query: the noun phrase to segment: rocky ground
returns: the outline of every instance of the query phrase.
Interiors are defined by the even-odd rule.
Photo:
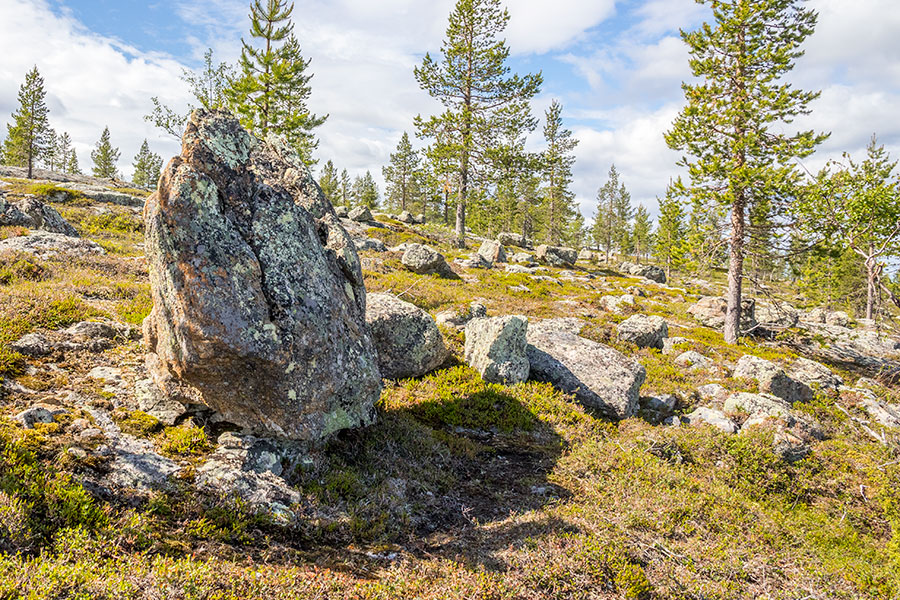
[[[146,194],[109,181],[69,181],[44,173],[33,183],[4,171],[0,186],[0,365],[3,377],[0,434],[0,597],[55,598],[900,598],[900,340],[895,333],[802,303],[777,285],[747,304],[749,336],[736,346],[723,343],[720,275],[671,281],[656,267],[624,263],[606,267],[591,252],[526,247],[511,233],[494,240],[471,239],[468,251],[450,249],[450,230],[414,217],[337,212],[358,250],[369,301],[365,319],[377,347],[384,388],[371,426],[342,432],[315,449],[242,433],[207,408],[161,395],[146,366],[139,327],[152,308],[140,211]]]

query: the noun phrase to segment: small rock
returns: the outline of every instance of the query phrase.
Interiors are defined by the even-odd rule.
[[[495,241],[484,241],[478,251],[479,255],[492,265],[499,262],[503,263],[507,262],[506,252],[501,244]]]
[[[728,394],[728,390],[719,384],[712,383],[701,386],[697,389],[697,394],[700,399],[708,401],[710,400],[719,401],[724,401],[724,400]]]
[[[842,379],[823,364],[806,358],[798,358],[791,367],[790,373],[791,377],[813,389],[832,392],[837,391],[844,383]]]
[[[663,342],[662,354],[669,355],[682,352],[682,350],[676,347],[686,345],[690,341],[683,337],[667,337]]]
[[[55,406],[43,404],[38,404],[28,408],[14,416],[14,419],[20,423],[27,429],[33,429],[37,423],[45,424],[53,423],[55,416],[68,413],[66,410]]]
[[[387,249],[384,243],[380,240],[372,238],[366,238],[354,241],[355,248],[359,251],[365,251],[386,252]]]
[[[526,334],[528,323],[527,318],[518,316],[505,316],[492,318],[479,318],[469,321],[465,330],[465,358],[468,364],[479,371],[485,382],[510,385],[526,381],[529,373],[529,362],[526,350]]]
[[[693,370],[704,369],[712,367],[714,361],[696,351],[686,351],[678,356],[674,361],[676,365],[689,368]]]
[[[743,378],[757,380],[759,392],[772,394],[781,398],[792,404],[799,401],[806,401],[812,399],[814,393],[808,386],[790,377],[775,363],[750,355],[744,355],[738,362],[733,374],[733,378]]]
[[[29,235],[12,237],[0,240],[0,252],[4,251],[29,253],[44,259],[52,258],[60,254],[67,254],[78,257],[89,255],[103,255],[107,253],[98,243],[85,239],[68,236],[64,234],[41,231],[32,231]]]
[[[700,424],[704,424],[713,426],[727,433],[732,434],[737,433],[738,429],[737,425],[732,421],[722,412],[713,408],[699,407],[689,414],[683,417],[683,421],[688,425],[694,426]]]
[[[544,245],[540,245],[535,250],[536,257],[539,262],[553,266],[559,267],[572,266],[577,262],[577,251],[572,248]]]
[[[452,277],[453,273],[446,261],[444,256],[428,246],[417,244],[410,244],[405,250],[401,259],[402,264],[412,271],[418,274],[435,274],[444,277]]]
[[[357,206],[350,211],[347,216],[351,220],[359,222],[368,222],[373,220],[372,214],[370,210],[367,206]]]
[[[521,234],[506,232],[500,232],[497,237],[497,242],[503,246],[512,246],[522,248],[528,248],[528,244],[526,238]]]
[[[374,293],[367,296],[366,318],[378,355],[378,361],[382,376],[389,379],[399,379],[422,376],[438,367],[446,360],[448,353],[437,325],[430,315],[414,305],[389,294]]]
[[[640,347],[662,349],[664,340],[668,335],[668,327],[666,321],[661,317],[635,314],[616,326],[617,336],[618,341],[632,343]]]

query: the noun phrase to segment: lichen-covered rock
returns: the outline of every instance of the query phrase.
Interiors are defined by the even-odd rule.
[[[365,251],[386,252],[387,249],[384,243],[380,240],[372,238],[365,238],[354,241],[355,248],[359,251]]]
[[[578,260],[585,261],[592,261],[596,260],[596,254],[588,249],[581,249],[578,254]]]
[[[480,301],[472,301],[465,311],[461,311],[454,309],[449,309],[436,314],[435,319],[437,324],[459,331],[463,329],[468,322],[473,319],[487,317],[487,312],[486,308]]]
[[[414,305],[389,294],[374,293],[369,294],[366,311],[366,320],[371,332],[377,350],[380,369],[383,376],[390,379],[398,379],[422,376],[440,366],[449,356],[441,334],[433,318],[427,313]]]
[[[79,237],[76,229],[58,213],[53,207],[42,202],[33,196],[27,196],[22,200],[15,203],[8,202],[0,197],[0,225],[22,226],[33,229],[56,233],[72,237]]]
[[[479,371],[484,381],[510,385],[526,381],[529,373],[529,362],[526,350],[526,335],[528,324],[527,318],[518,316],[504,316],[491,318],[480,318],[469,321],[465,329],[465,358],[468,364]]]
[[[724,405],[725,412],[735,414],[747,414],[740,430],[742,434],[756,427],[771,427],[774,431],[773,451],[783,459],[789,462],[793,462],[807,456],[811,443],[824,438],[824,431],[820,424],[812,418],[792,410],[789,403],[781,398],[767,394],[735,393],[728,397]]]
[[[635,314],[616,326],[617,338],[620,342],[628,342],[644,348],[652,348],[663,349],[664,341],[668,336],[668,325],[663,317]]]
[[[348,218],[349,211],[346,206],[335,206],[334,209],[336,216],[340,218]]]
[[[453,262],[462,267],[469,269],[491,269],[494,265],[479,253],[469,255],[469,259],[457,259]]]
[[[498,242],[489,240],[482,243],[477,253],[480,255],[492,265],[499,262],[503,263],[507,262],[507,258],[506,253],[502,245]]]
[[[365,222],[372,221],[373,217],[371,212],[369,208],[365,206],[358,206],[349,211],[347,217],[351,220],[359,222]]]
[[[695,351],[686,351],[675,358],[674,363],[675,365],[695,370],[709,368],[713,366],[713,361],[709,358]]]
[[[772,362],[750,355],[745,355],[739,360],[733,373],[733,377],[751,379],[757,381],[759,392],[771,394],[785,400],[790,404],[800,401],[805,401],[813,398],[813,393],[809,386],[788,376],[781,367]]]
[[[308,441],[320,440],[339,430],[371,423],[381,386],[376,353],[365,323],[366,296],[359,261],[352,241],[298,155],[281,139],[271,138],[264,143],[250,136],[229,113],[200,111],[192,113],[182,144],[182,153],[166,166],[157,192],[148,199],[144,214],[153,308],[144,325],[145,343],[149,350],[148,368],[163,390],[169,378],[196,390],[199,399],[229,421],[252,433]]]
[[[17,236],[0,240],[0,252],[8,251],[29,253],[43,259],[49,259],[61,254],[65,254],[78,257],[90,255],[103,255],[107,253],[100,245],[93,241],[63,234],[37,230],[23,236]]]
[[[702,324],[712,328],[720,328],[724,326],[727,309],[727,301],[723,298],[710,296],[702,298],[688,309],[688,313],[692,315]],[[755,314],[755,301],[751,299],[743,299],[741,304],[742,308],[740,326],[742,330],[748,331],[757,325]]]
[[[535,254],[538,261],[545,264],[558,267],[573,266],[577,261],[578,252],[572,248],[544,245],[540,245],[535,250]]]
[[[783,302],[776,303],[766,302],[758,302],[755,307],[755,318],[763,327],[780,329],[793,327],[799,322],[799,312],[795,308],[788,304]]]
[[[690,343],[685,337],[679,337],[667,337],[663,342],[662,354],[666,355],[679,354],[684,351],[685,346]]]
[[[408,211],[404,210],[396,218],[398,221],[409,224],[415,224],[416,220],[414,216]]]
[[[412,271],[418,274],[435,274],[444,277],[449,277],[453,276],[453,272],[448,265],[444,256],[430,247],[425,245],[417,244],[409,244],[405,249],[401,260],[402,264]]]
[[[601,307],[611,312],[620,313],[637,304],[634,296],[630,294],[624,294],[620,296],[605,295],[601,297],[598,302]]]
[[[710,425],[730,434],[738,433],[738,426],[721,411],[712,408],[704,407],[700,407],[683,417],[684,422],[688,425],[694,426],[699,425]]]
[[[837,391],[844,383],[841,377],[835,374],[826,366],[818,362],[804,358],[799,358],[791,365],[790,372],[790,376],[796,380],[812,388],[830,392]]]
[[[640,388],[646,376],[646,370],[634,360],[605,345],[580,337],[577,333],[583,324],[577,319],[554,319],[529,325],[527,332],[528,345],[527,349],[532,378],[550,383],[565,392],[574,394],[580,402],[601,412],[612,418],[623,419],[632,416],[638,403]]]
[[[848,327],[850,320],[848,314],[843,311],[833,311],[822,307],[818,307],[808,311],[800,315],[800,319],[807,322],[814,323],[825,324],[837,327]]]
[[[522,248],[528,248],[529,246],[526,238],[522,234],[507,232],[502,232],[498,234],[496,242],[503,246],[512,246]]]
[[[512,254],[509,258],[510,262],[524,265],[530,267],[537,265],[537,264],[533,257],[527,253],[521,252]]]

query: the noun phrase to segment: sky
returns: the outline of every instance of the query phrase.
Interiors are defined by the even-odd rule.
[[[694,29],[710,16],[708,8],[691,0],[506,0],[511,19],[505,34],[511,53],[510,66],[517,73],[542,72],[545,84],[533,103],[534,114],[541,116],[554,98],[562,102],[564,123],[578,140],[573,186],[581,212],[589,221],[595,212],[597,191],[614,163],[633,200],[655,214],[669,179],[679,174],[677,153],[667,148],[662,137],[685,102],[680,84],[690,80],[687,52],[678,31]],[[216,61],[235,62],[249,27],[249,0],[0,0],[0,121],[9,122],[26,72],[35,64],[44,77],[52,127],[72,135],[83,171],[90,168],[90,153],[104,126],[109,125],[113,142],[121,151],[120,170],[130,177],[133,159],[144,138],[166,161],[179,152],[179,143],[144,121],[154,95],[179,111],[191,100],[187,87],[179,78],[184,68],[199,68],[206,48],[213,48]],[[330,116],[318,131],[320,165],[329,159],[355,176],[369,170],[382,184],[381,171],[404,131],[414,134],[413,117],[435,113],[439,105],[418,87],[412,72],[427,52],[438,54],[454,0],[296,0],[292,19],[305,56],[313,61],[311,111]],[[845,151],[860,157],[874,133],[895,158],[900,158],[900,3],[896,0],[808,0],[808,6],[819,13],[819,24],[789,80],[799,87],[823,92],[809,115],[792,124],[798,129],[831,132],[831,137],[803,165],[813,171]],[[528,141],[531,148],[540,148],[540,127]]]

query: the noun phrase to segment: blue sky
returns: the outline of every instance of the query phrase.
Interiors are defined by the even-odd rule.
[[[709,13],[692,0],[508,0],[511,21],[507,34],[514,71],[543,71],[545,84],[533,107],[539,116],[555,97],[563,103],[565,121],[579,140],[574,186],[584,216],[593,217],[596,192],[614,161],[635,201],[656,212],[656,196],[663,194],[668,179],[677,173],[676,154],[665,147],[662,136],[683,103],[680,83],[689,77],[686,52],[677,31],[696,27]],[[8,119],[25,72],[36,63],[46,80],[54,128],[73,134],[83,168],[89,164],[90,151],[104,125],[110,125],[113,140],[122,150],[121,170],[129,176],[134,154],[145,137],[165,159],[178,152],[178,144],[142,121],[155,94],[174,107],[184,106],[190,98],[178,76],[183,67],[196,67],[206,48],[213,47],[219,60],[234,61],[247,27],[248,0],[164,0],[145,2],[102,0],[0,0],[0,120]],[[437,52],[454,0],[295,0],[295,28],[314,74],[311,108],[331,116],[321,129],[318,157],[357,174],[369,169],[379,180],[381,167],[416,114],[434,111],[434,101],[418,89],[411,71],[426,51]],[[809,5],[820,12],[820,23],[791,79],[800,86],[824,91],[811,116],[796,125],[834,133],[808,165],[814,168],[843,151],[860,152],[875,131],[895,157],[900,157],[900,122],[895,115],[900,97],[900,4],[896,0],[810,0]],[[536,147],[541,143],[539,129],[530,142]]]

